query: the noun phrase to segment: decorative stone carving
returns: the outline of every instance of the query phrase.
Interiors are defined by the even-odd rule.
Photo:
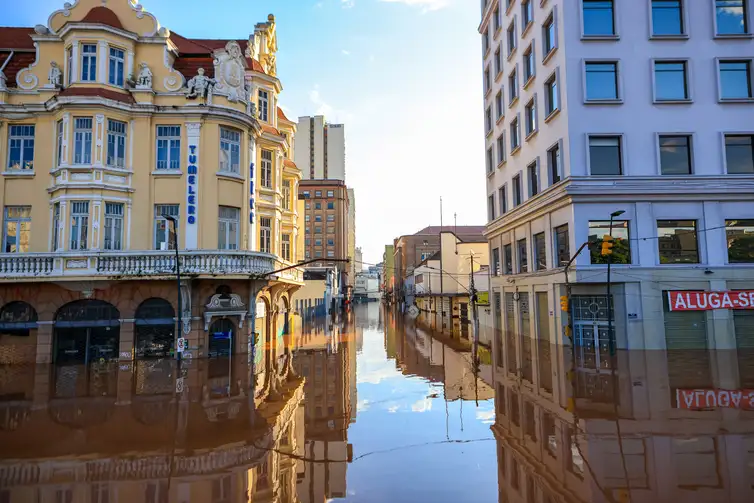
[[[197,75],[188,81],[187,86],[186,97],[190,99],[197,98],[203,98],[207,104],[211,104],[213,88],[216,84],[216,80],[205,76],[205,70],[199,67]]]
[[[40,24],[36,24],[34,28],[35,33],[39,35],[46,35],[50,34],[50,30],[44,25]]]
[[[34,62],[29,66],[19,71],[16,76],[16,81],[19,88],[25,90],[30,90],[35,88],[39,83],[39,79],[34,73],[34,69],[39,61],[39,43],[34,41],[34,45],[36,53]]]
[[[216,51],[214,60],[216,84],[215,93],[227,96],[229,101],[236,102],[246,99],[245,72],[245,61],[242,50],[236,41],[230,41],[226,45],[224,50]]]
[[[210,303],[205,307],[208,309],[244,309],[245,305],[238,294],[230,294],[226,299],[220,294],[216,294],[211,297]]]
[[[248,311],[239,294],[229,294],[227,297],[220,294],[216,294],[211,297],[210,301],[205,307],[204,319],[205,323],[204,330],[208,332],[212,317],[240,316],[239,328],[243,328],[243,324],[248,312]]]
[[[146,62],[142,62],[140,65],[140,70],[136,80],[136,89],[151,89],[152,87],[153,75]]]

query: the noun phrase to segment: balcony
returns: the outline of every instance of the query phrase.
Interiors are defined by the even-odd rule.
[[[89,251],[50,253],[24,253],[0,254],[0,281],[27,279],[51,279],[49,280],[92,278],[115,279],[157,278],[175,276],[175,251],[135,251],[103,252]],[[283,261],[272,255],[260,252],[205,250],[179,251],[181,274],[188,276],[224,276],[247,277],[251,275],[261,275],[290,266],[288,262]],[[271,276],[284,281],[298,283],[303,283],[303,272],[298,269],[289,269]]]

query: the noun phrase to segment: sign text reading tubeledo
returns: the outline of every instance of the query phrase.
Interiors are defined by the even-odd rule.
[[[739,291],[721,291],[717,292],[699,291],[668,291],[669,307],[670,311],[699,311],[721,309],[754,309],[754,290],[743,290]]]

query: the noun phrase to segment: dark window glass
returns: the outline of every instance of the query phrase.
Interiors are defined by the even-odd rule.
[[[614,239],[614,244],[611,262],[614,264],[631,264],[629,222],[621,220],[614,220],[612,224],[612,235]],[[604,235],[610,235],[610,221],[589,221],[589,228],[588,239],[592,264],[607,264],[607,257],[601,255],[601,249]]]
[[[534,240],[534,266],[536,271],[543,270],[547,269],[546,260],[546,242],[544,233],[538,233],[533,236]]]
[[[539,190],[539,185],[537,164],[535,162],[528,166],[529,187],[530,195],[531,196],[538,194]]]
[[[508,211],[507,190],[507,186],[504,186],[499,189],[499,195],[500,213],[501,215],[506,213]]]
[[[547,100],[546,107],[546,111],[548,116],[552,113],[559,108],[558,97],[558,93],[556,75],[552,75],[545,85],[546,89],[546,96]]]
[[[487,151],[487,163],[488,173],[492,173],[494,169],[494,159],[493,150],[491,146]]]
[[[497,247],[492,250],[492,261],[493,269],[492,271],[493,275],[498,276],[501,274],[500,251]]]
[[[489,197],[488,195],[488,211],[489,221],[491,221],[495,219],[495,206],[494,195],[490,195]]]
[[[747,220],[726,220],[726,236],[728,252],[728,263],[754,263],[754,218]]]
[[[730,174],[750,174],[754,173],[754,136],[748,135],[730,135],[725,137],[727,172]]]
[[[560,155],[560,150],[558,144],[548,151],[548,162],[550,174],[551,183],[553,184],[558,183],[561,179],[561,169],[560,164],[561,160]]]
[[[555,48],[556,44],[555,25],[554,21],[554,17],[551,15],[547,20],[544,25],[545,55],[546,55]]]
[[[517,241],[518,263],[518,272],[523,273],[528,272],[528,266],[527,243],[525,238]]]
[[[519,175],[518,175],[513,178],[513,196],[514,202],[513,200],[514,207],[520,205],[522,202],[522,194],[521,179]]]
[[[684,33],[683,16],[683,6],[681,0],[652,0],[652,20],[653,34],[658,36],[669,35],[680,35]]]
[[[615,34],[614,21],[614,8],[612,0],[583,0],[583,7],[584,35],[591,36],[607,36]]]
[[[512,247],[509,243],[508,245],[504,245],[503,250],[503,260],[504,274],[511,274],[513,270],[512,265]]]
[[[590,159],[590,169],[592,175],[622,175],[622,165],[621,144],[620,137],[592,137],[589,139]]]
[[[716,10],[717,34],[734,35],[744,34],[748,33],[748,23],[745,0],[716,0]]]
[[[587,100],[615,100],[619,98],[618,93],[618,84],[617,63],[613,62],[592,62],[586,64],[586,96]]]
[[[497,159],[498,163],[502,163],[505,159],[506,152],[505,149],[505,143],[504,134],[500,133],[502,134],[497,138],[497,146],[498,154]]]
[[[555,248],[557,256],[557,263],[556,267],[565,267],[570,259],[570,248],[569,241],[568,224],[559,226],[554,229],[555,241]]]
[[[697,238],[696,221],[692,220],[683,221],[661,220],[657,220],[659,256],[661,264],[674,264],[699,263],[698,245]]]
[[[720,61],[720,76],[721,98],[726,99],[743,99],[752,98],[751,73],[751,65],[749,61]]]
[[[657,101],[667,101],[688,100],[689,96],[687,82],[686,67],[686,63],[681,61],[676,61],[672,62],[655,62],[655,92]]]
[[[691,174],[691,140],[689,136],[660,136],[659,140],[660,154],[661,173],[665,175],[680,175]]]

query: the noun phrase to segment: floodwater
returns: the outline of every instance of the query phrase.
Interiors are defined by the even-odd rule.
[[[293,324],[294,330],[257,354],[184,362],[180,369],[172,359],[74,366],[0,367],[0,503],[81,503],[416,502],[709,502],[754,502],[754,389],[752,356],[731,352],[619,352],[605,360],[594,347],[572,351],[523,343],[520,350],[522,369],[494,368],[491,352],[481,347],[474,358],[469,344],[458,335],[434,333],[422,323],[377,304],[359,305],[340,319]]]

